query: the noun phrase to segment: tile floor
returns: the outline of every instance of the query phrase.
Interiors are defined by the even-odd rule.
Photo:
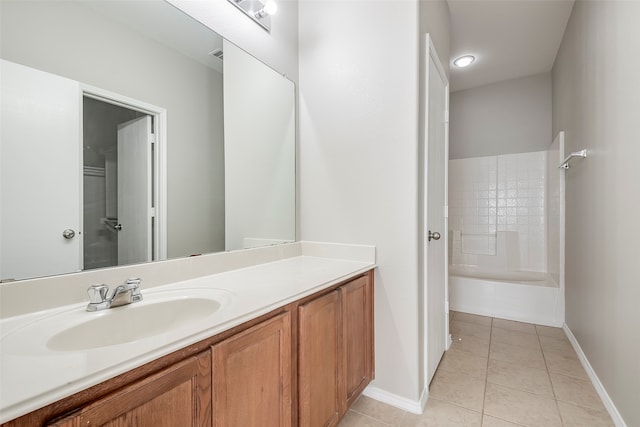
[[[430,386],[430,394],[425,412],[421,415],[412,414],[363,396],[358,399],[338,427],[459,427],[563,427],[597,427],[614,425],[580,363],[575,352],[562,329],[510,321],[457,312],[452,314],[450,326],[453,342],[451,349],[444,356]]]

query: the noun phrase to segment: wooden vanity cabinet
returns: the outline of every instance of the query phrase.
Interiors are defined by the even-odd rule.
[[[292,404],[291,391],[291,314],[287,312],[252,327],[217,344],[212,347],[213,361],[213,404],[214,410],[213,427],[241,426],[246,427],[290,427],[292,421],[291,408]]]
[[[335,426],[372,379],[374,366],[373,357],[373,301],[372,274],[367,274],[348,282],[330,293],[300,305],[298,309],[299,332],[298,365],[298,395],[299,427],[326,427]]]
[[[343,359],[342,408],[344,413],[350,407],[373,378],[374,370],[374,346],[373,309],[373,291],[370,275],[366,275],[349,282],[340,288],[342,307],[342,355]]]
[[[340,394],[339,389],[341,377],[340,372],[340,341],[342,337],[340,329],[341,312],[340,307],[340,291],[337,290],[299,306],[298,311],[299,330],[298,369],[299,423],[300,427],[316,427],[335,426],[340,418]]]
[[[118,391],[99,399],[66,417],[46,425],[54,427],[75,427],[98,426],[116,427],[127,426],[145,427],[206,426],[211,425],[211,361],[210,352],[208,351],[195,357],[191,357],[149,377],[129,385]]]

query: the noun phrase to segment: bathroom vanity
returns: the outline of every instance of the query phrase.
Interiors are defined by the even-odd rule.
[[[145,332],[150,326],[140,325],[141,337],[131,342],[100,347],[89,338],[81,343],[64,341],[52,325],[41,337],[53,335],[38,350],[33,343],[21,347],[17,339],[12,341],[12,331],[22,332],[31,339],[44,340],[28,329],[41,324],[42,319],[54,319],[67,314],[53,314],[18,325],[14,322],[3,326],[3,410],[18,410],[25,413],[9,421],[4,413],[2,427],[25,426],[149,425],[156,426],[335,426],[374,376],[373,321],[373,263],[311,256],[297,256],[288,258],[145,290],[143,281],[144,301],[110,310],[143,310],[147,313],[176,298],[170,296],[180,291],[193,307],[194,321],[164,333]],[[206,290],[213,290],[220,307],[203,320],[198,317],[198,304],[204,304]],[[11,354],[34,351],[42,359],[25,372],[10,374],[36,358]],[[171,303],[164,315],[147,321],[163,324],[161,317],[171,317],[171,311],[181,312],[182,308]],[[75,304],[73,310],[83,310],[84,306]],[[77,313],[91,317],[97,313]],[[135,323],[124,326],[136,330]],[[117,321],[111,327],[122,328]]]

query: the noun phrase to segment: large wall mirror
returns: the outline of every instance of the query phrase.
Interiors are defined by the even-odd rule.
[[[295,88],[292,82],[163,0],[129,1],[90,0],[72,1],[0,1],[1,112],[0,121],[0,280],[8,281],[280,243],[295,240]]]

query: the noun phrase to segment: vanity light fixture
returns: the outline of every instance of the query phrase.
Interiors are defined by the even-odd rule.
[[[277,12],[278,8],[278,7],[277,3],[273,0],[267,0],[264,4],[264,6],[257,12],[256,12],[254,16],[259,19],[261,19],[267,15],[273,15]]]
[[[271,15],[273,15],[277,12],[278,6],[274,0],[227,0],[244,13],[255,22],[267,31],[270,32],[271,28]]]
[[[459,68],[463,68],[468,66],[472,64],[475,60],[475,56],[471,55],[464,55],[457,58],[453,61],[453,65]]]

